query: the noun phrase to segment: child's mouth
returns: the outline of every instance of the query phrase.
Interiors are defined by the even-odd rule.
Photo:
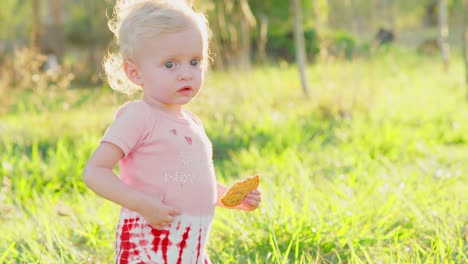
[[[184,86],[184,87],[178,90],[177,92],[182,93],[188,93],[192,91],[192,87],[188,86]]]

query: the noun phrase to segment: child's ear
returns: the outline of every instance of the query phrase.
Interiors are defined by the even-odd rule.
[[[138,86],[142,86],[143,84],[137,65],[133,62],[129,60],[125,60],[124,63],[124,70],[128,79]]]

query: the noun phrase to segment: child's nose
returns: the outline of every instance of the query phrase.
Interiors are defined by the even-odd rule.
[[[193,76],[192,70],[190,66],[185,65],[181,67],[179,74],[179,79],[182,80],[191,80]]]

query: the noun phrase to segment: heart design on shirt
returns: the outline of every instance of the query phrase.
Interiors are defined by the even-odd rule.
[[[191,145],[192,145],[192,138],[187,136],[184,137],[188,144]]]

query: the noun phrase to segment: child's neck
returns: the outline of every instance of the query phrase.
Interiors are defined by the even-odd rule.
[[[182,111],[183,109],[182,105],[172,105],[163,103],[156,100],[148,96],[143,96],[143,100],[151,106],[155,108],[165,112],[171,115],[177,116],[178,117],[182,117],[184,116]]]

